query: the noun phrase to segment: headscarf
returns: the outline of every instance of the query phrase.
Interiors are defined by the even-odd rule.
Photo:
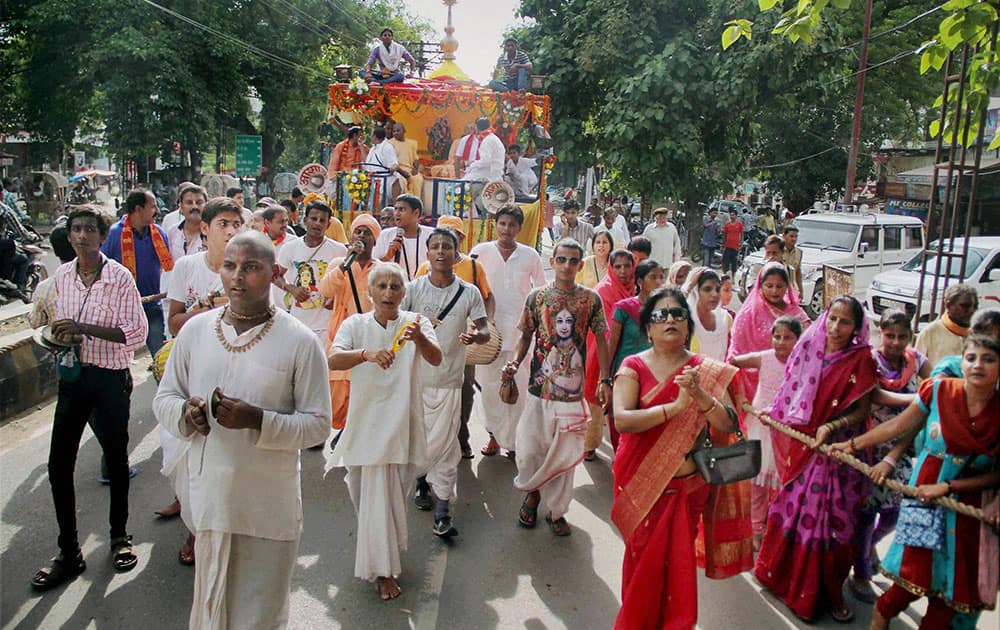
[[[686,266],[689,270],[692,268],[692,264],[685,260],[678,260],[671,265],[668,272],[667,283],[674,286],[679,286],[676,281],[677,276]]]
[[[770,349],[772,328],[775,320],[782,315],[789,315],[800,321],[805,328],[810,325],[810,319],[794,300],[790,284],[784,300],[786,307],[784,311],[779,311],[769,304],[762,294],[761,289],[764,276],[773,268],[784,268],[782,263],[773,261],[764,265],[757,277],[755,288],[748,295],[735,317],[731,331],[729,348],[726,355],[727,360],[739,355]],[[758,370],[751,368],[741,369],[739,379],[743,394],[748,400],[752,400],[756,391],[759,377]]]
[[[691,311],[692,318],[695,324],[695,329],[691,331],[692,339],[698,338],[698,347],[697,351],[719,361],[725,361],[725,356],[729,345],[730,321],[726,316],[726,312],[720,305],[710,312],[716,324],[716,328],[710,332],[704,327],[698,315],[698,306],[700,295],[698,283],[704,273],[712,270],[708,267],[700,266],[693,269],[689,274],[682,288]]]
[[[607,273],[595,287],[595,291],[600,295],[605,313],[607,322],[613,317],[614,305],[619,301],[636,295],[635,283],[630,287],[624,285],[613,271],[612,259],[616,253],[620,256],[619,250],[614,250],[609,256]],[[634,261],[634,255],[632,259]]]
[[[749,293],[734,321],[730,350],[727,358],[746,353],[764,350],[770,348],[771,329],[775,320],[780,316],[789,315],[799,320],[805,328],[811,321],[794,299],[790,281],[784,300],[786,307],[783,311],[779,311],[769,304],[762,294],[761,289],[765,275],[773,269],[785,267],[782,263],[773,261],[763,266],[757,278],[754,290]]]
[[[364,226],[370,229],[375,239],[378,239],[382,228],[377,219],[372,214],[366,213],[361,213],[352,222],[350,226],[351,235],[353,235],[354,230],[358,227]]]
[[[846,347],[830,354],[826,353],[827,332],[826,325],[832,303],[812,327],[803,333],[787,359],[785,378],[775,397],[775,401],[770,413],[775,420],[793,426],[810,424],[815,399],[821,382],[836,365],[841,360],[859,352],[871,353],[869,325],[867,317],[863,314],[860,322],[856,323],[856,332]]]

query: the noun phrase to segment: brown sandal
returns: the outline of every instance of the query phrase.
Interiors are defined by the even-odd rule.
[[[118,572],[128,572],[136,567],[138,559],[133,550],[132,542],[132,536],[124,536],[117,538],[111,540],[112,561],[114,569]]]
[[[32,587],[38,591],[46,591],[56,587],[84,572],[87,567],[80,550],[73,558],[67,558],[61,553],[52,559],[50,565],[38,571],[31,580]]]

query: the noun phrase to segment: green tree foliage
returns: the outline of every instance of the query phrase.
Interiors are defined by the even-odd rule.
[[[747,176],[767,180],[799,209],[811,203],[817,194],[842,188],[849,140],[862,16],[856,12],[840,11],[793,44],[789,33],[772,33],[783,17],[775,13],[761,13],[753,44],[722,50],[719,27],[728,23],[738,33],[749,34],[750,23],[742,18],[757,9],[757,1],[698,0],[663,3],[653,0],[522,0],[521,13],[536,21],[522,36],[537,68],[549,76],[549,93],[553,98],[554,132],[561,154],[582,164],[603,163],[620,191],[680,199],[691,210]],[[887,139],[897,142],[919,139],[926,121],[920,104],[928,101],[939,85],[936,79],[921,76],[911,56],[869,74],[861,173],[872,164],[869,156]],[[869,58],[876,63],[920,44],[933,28],[934,19],[923,20],[872,41]],[[930,0],[884,0],[877,4],[872,31],[890,30],[934,6]],[[692,238],[697,237],[700,212],[688,212]]]
[[[791,208],[804,209],[821,193],[835,193],[843,188],[850,139],[863,11],[833,12],[823,26],[823,36],[793,44],[785,36],[764,30],[745,51],[764,60],[763,67],[772,69],[763,73],[760,115],[755,122],[754,137],[747,175],[769,182],[771,190],[780,190]],[[937,77],[921,76],[915,58],[904,53],[917,48],[936,28],[933,17],[917,18],[935,6],[933,0],[884,0],[874,5],[871,30],[875,37],[869,46],[869,66],[880,65],[867,73],[858,171],[863,179],[872,166],[872,156],[888,141],[896,145],[923,140],[929,117],[935,113],[925,109],[941,86]],[[777,21],[776,14],[761,15],[761,25]],[[891,64],[878,65],[896,58]]]
[[[230,144],[235,133],[263,134],[264,164],[271,170],[296,167],[317,157],[319,130],[328,110],[328,83],[332,80],[334,64],[363,65],[370,46],[385,25],[394,28],[397,40],[413,40],[430,33],[429,26],[407,13],[401,0],[154,0],[162,9],[142,0],[91,0],[85,7],[68,0],[7,0],[10,20],[1,36],[9,42],[0,55],[11,72],[0,76],[5,96],[0,127],[29,130],[68,146],[86,116],[104,129],[110,149],[124,160],[167,155],[176,141],[198,169],[203,155]],[[260,101],[259,116],[252,111],[250,97]],[[281,160],[287,150],[294,161]]]
[[[748,143],[754,112],[746,106],[754,91],[753,80],[742,73],[743,55],[721,55],[717,27],[730,17],[732,2],[721,0],[680,0],[666,4],[657,0],[522,0],[521,13],[536,20],[528,38],[536,66],[549,77],[549,93],[553,100],[554,136],[561,152],[585,165],[600,162],[626,190],[654,198],[682,198],[689,208],[725,187],[736,176]],[[698,212],[687,213],[692,224],[699,224]]]
[[[1000,87],[1000,67],[995,33],[1000,19],[995,3],[989,0],[950,0],[941,4],[933,3],[940,20],[921,46],[911,51],[920,55],[919,73],[924,74],[942,69],[949,54],[966,45],[974,52],[965,71],[967,83],[965,99],[972,111],[985,112],[991,95]],[[839,12],[831,9],[854,9],[852,0],[801,0],[786,3],[782,0],[759,0],[761,15],[780,13],[780,17],[770,30],[773,34],[788,38],[793,43],[799,41],[811,42],[829,21],[836,20]],[[935,137],[944,131],[946,139],[968,146],[976,140],[979,130],[979,116],[974,117],[968,127],[956,130],[953,112],[945,122],[945,129],[941,130],[939,121],[933,121],[929,126],[930,136]],[[753,33],[753,23],[745,17],[728,22],[722,36],[723,48],[728,48],[744,37],[750,39]],[[1000,134],[996,134],[988,149],[1000,149]],[[943,97],[939,97],[933,106],[940,107]],[[950,89],[958,90],[957,84]]]

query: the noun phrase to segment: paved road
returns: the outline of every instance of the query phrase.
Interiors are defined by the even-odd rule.
[[[353,578],[356,519],[339,471],[323,478],[321,453],[309,451],[302,454],[305,525],[292,592],[292,628],[610,628],[619,604],[622,543],[609,521],[611,477],[606,444],[598,461],[579,466],[576,476],[576,495],[567,518],[574,527],[571,538],[557,539],[543,526],[528,532],[514,522],[520,498],[512,489],[513,463],[499,457],[462,461],[454,512],[461,535],[448,545],[431,535],[431,514],[410,509],[410,551],[404,555],[403,597],[388,603],[379,602],[374,586]],[[151,513],[172,498],[167,481],[159,475],[160,455],[155,421],[149,409],[155,386],[141,358],[137,363],[131,434],[131,461],[142,471],[132,483],[130,531],[134,534],[140,561],[136,571],[118,576],[111,570],[106,543],[107,491],[96,482],[100,447],[87,429],[77,465],[79,528],[89,569],[80,578],[55,592],[37,596],[28,587],[28,579],[55,551],[55,525],[45,467],[53,404],[0,426],[0,498],[2,502],[0,623],[3,628],[184,628],[189,607],[193,570],[177,564],[176,552],[184,537],[180,522],[156,522]],[[723,582],[700,580],[700,626],[707,629],[804,627],[743,575]],[[868,606],[851,602],[860,619],[852,627],[867,627]],[[473,441],[480,444],[486,436],[475,419]],[[842,628],[827,617],[813,627]],[[980,622],[982,628],[997,628],[995,615]],[[904,626],[917,627],[911,618]]]

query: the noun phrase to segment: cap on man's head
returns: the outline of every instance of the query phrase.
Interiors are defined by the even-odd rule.
[[[448,228],[456,232],[460,237],[465,238],[466,233],[462,219],[456,216],[450,215],[441,215],[437,221],[437,227]]]
[[[662,214],[669,215],[670,212],[668,208],[664,207],[661,207],[654,209],[653,214],[654,217],[659,214]]]

